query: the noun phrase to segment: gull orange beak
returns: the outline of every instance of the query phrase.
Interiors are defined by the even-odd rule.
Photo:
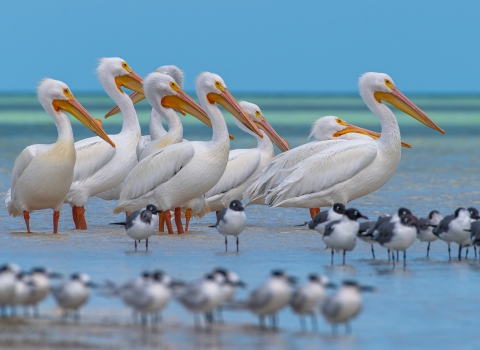
[[[264,117],[261,121],[262,122],[256,122],[255,120],[255,124],[258,125],[259,129],[264,130],[268,136],[281,151],[284,152],[289,150],[289,144],[285,139],[281,138],[275,130],[268,122]]]
[[[381,103],[382,100],[391,104],[400,110],[414,118],[423,124],[445,135],[445,131],[436,124],[419,108],[394,86],[393,85],[390,92],[375,92],[374,96],[378,103]]]
[[[115,145],[105,132],[99,122],[89,114],[89,112],[74,98],[67,100],[56,100],[52,101],[52,105],[56,111],[62,110],[67,112],[71,114],[83,124],[97,135],[107,142],[113,147],[115,148]]]
[[[212,92],[207,94],[207,100],[211,103],[218,103],[223,107],[231,114],[241,122],[247,127],[251,129],[254,133],[263,138],[263,136],[260,132],[257,126],[253,121],[249,115],[243,110],[239,104],[230,93],[226,88],[220,93],[214,93]]]
[[[195,117],[210,127],[212,127],[211,120],[201,106],[196,103],[189,95],[179,88],[177,88],[177,95],[172,95],[164,96],[160,101],[162,106],[168,108],[172,108],[179,112],[183,114],[187,113]],[[233,135],[229,135],[230,139],[234,139]]]
[[[346,126],[346,128],[342,130],[336,132],[331,136],[336,137],[338,137],[345,134],[350,133],[357,133],[366,135],[374,139],[377,139],[381,137],[380,133],[376,132],[356,126],[352,124],[346,123],[342,123],[340,124]],[[412,148],[413,147],[409,144],[404,142],[401,142],[402,147],[408,148]]]

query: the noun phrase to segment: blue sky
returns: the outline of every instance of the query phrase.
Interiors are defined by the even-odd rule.
[[[238,92],[317,93],[356,93],[358,76],[367,71],[378,71],[390,74],[400,89],[412,93],[480,93],[480,20],[480,2],[463,0],[449,1],[430,0],[310,1],[247,0],[237,1],[218,0],[132,1],[114,0],[50,1],[5,1],[0,12],[0,58],[2,73],[0,91],[33,91],[40,78],[49,77],[65,81],[74,92],[102,91],[94,72],[99,57],[118,56],[124,58],[136,72],[143,76],[164,64],[175,64],[186,72],[186,90],[193,91],[195,76],[202,71],[212,71],[222,76],[230,90]]]

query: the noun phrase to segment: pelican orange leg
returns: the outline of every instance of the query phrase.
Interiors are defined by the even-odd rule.
[[[310,208],[310,213],[312,220],[314,219],[316,215],[320,212],[320,208]]]
[[[72,217],[75,225],[75,229],[79,229],[78,224],[78,215],[77,208],[78,207],[74,206],[72,208]]]
[[[177,207],[174,211],[175,222],[177,229],[178,234],[183,234],[184,232],[182,223],[181,218],[181,208]]]
[[[192,214],[192,210],[191,208],[187,208],[185,212],[185,216],[186,222],[185,231],[188,231],[189,226],[189,222],[191,218]]]
[[[127,211],[125,212],[126,218],[129,218],[127,217],[131,215],[131,211]]]
[[[54,227],[53,232],[54,234],[58,233],[58,225],[60,214],[60,212],[58,211],[54,211],[53,218],[53,223]]]
[[[159,213],[159,226],[158,231],[161,232],[165,232],[165,212],[161,211],[163,212]]]
[[[31,233],[30,228],[29,222],[30,216],[28,211],[23,211],[24,218],[26,225],[28,234],[29,233]]]
[[[83,206],[81,207],[77,207],[76,211],[77,213],[77,217],[78,229],[81,230],[87,230],[87,225],[85,217],[85,210]]]
[[[165,221],[167,228],[169,234],[173,234],[174,233],[171,221],[171,212],[168,210],[167,209],[164,213]]]

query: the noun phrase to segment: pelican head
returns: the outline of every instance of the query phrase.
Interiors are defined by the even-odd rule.
[[[378,139],[382,134],[356,126],[347,122],[336,116],[324,116],[313,123],[309,138],[313,136],[319,141],[324,141],[328,140],[341,139],[349,140],[354,139],[365,138]],[[409,144],[402,142],[402,147],[411,148]]]
[[[368,95],[373,94],[376,102],[380,104],[384,101],[389,103],[405,113],[416,119],[425,125],[444,134],[446,133],[437,125],[419,108],[404,95],[395,85],[392,78],[386,74],[382,73],[369,72],[362,75],[359,80],[359,85],[360,93],[366,102],[368,99]]]
[[[181,112],[182,113],[188,113],[197,118],[209,126],[212,127],[211,121],[202,108],[190,97],[186,94],[171,76],[156,71],[148,75],[144,82],[144,87],[145,95],[150,103],[155,109],[160,110],[163,108],[172,108]]]
[[[125,60],[117,57],[113,57],[111,58],[103,58],[101,59],[97,68],[97,74],[102,85],[108,94],[115,93],[112,90],[112,80],[114,81],[116,88],[122,94],[124,93],[121,87],[124,87],[143,94],[142,78],[133,71]]]
[[[183,88],[184,78],[184,74],[177,66],[173,65],[166,65],[158,68],[156,71],[157,72],[165,74],[171,76],[179,86],[182,90]],[[129,96],[134,104],[135,104],[145,99],[145,94],[140,92],[134,91]],[[120,112],[119,106],[116,106],[110,110],[105,116],[106,119],[111,116]],[[184,114],[180,111],[177,112]]]
[[[53,116],[57,116],[63,111],[70,113],[88,128],[115,148],[115,145],[102,128],[101,124],[89,114],[87,110],[77,101],[66,84],[60,81],[47,78],[41,81],[37,89],[38,98],[45,110]]]
[[[262,138],[264,137],[260,132],[256,124],[255,125],[250,117],[241,107],[228,90],[222,78],[216,74],[207,72],[203,72],[196,78],[196,89],[200,100],[205,94],[207,102],[211,104],[218,103],[236,118]]]
[[[282,152],[289,151],[289,143],[285,139],[281,138],[278,134],[269,123],[258,106],[255,104],[245,101],[238,102],[245,112],[250,116],[253,121],[261,130],[265,131],[268,136]]]

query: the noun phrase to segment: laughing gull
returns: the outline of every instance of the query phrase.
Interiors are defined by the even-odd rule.
[[[377,221],[365,221],[361,223],[360,222],[359,229],[357,235],[358,238],[371,246],[372,258],[375,259],[374,245],[376,242],[373,238],[373,234],[370,230],[376,225]]]
[[[427,258],[429,257],[430,243],[438,239],[438,237],[433,233],[433,229],[439,224],[443,217],[437,210],[432,210],[429,214],[428,218],[422,218],[418,219],[417,226],[418,231],[417,234],[417,238],[422,242],[428,242],[427,251]]]
[[[5,317],[7,314],[6,310],[7,306],[12,306],[14,302],[15,285],[16,281],[16,276],[20,273],[20,269],[18,265],[9,263],[11,264],[6,264],[0,267],[0,304],[2,317]]]
[[[376,232],[379,227],[386,223],[394,223],[399,221],[402,216],[407,215],[413,215],[411,211],[408,209],[404,207],[400,207],[397,211],[393,216],[391,216],[387,214],[380,215],[374,227],[370,229],[366,232],[365,236],[369,236],[370,234],[373,238],[373,236],[378,233]],[[387,250],[388,254],[388,259],[390,262],[390,250]],[[398,251],[397,253],[397,262],[398,260]],[[392,257],[393,259],[393,254]]]
[[[467,209],[460,207],[455,212],[453,215],[449,215],[443,218],[438,225],[433,231],[434,234],[447,243],[448,247],[449,260],[451,260],[451,253],[450,244],[453,242],[459,244],[458,258],[460,262],[461,258],[461,250],[463,246],[470,245],[470,233],[465,230],[470,230],[471,222],[471,213]]]
[[[24,315],[27,316],[27,306],[30,298],[32,298],[35,292],[35,284],[32,280],[30,275],[20,272],[16,277],[14,293],[14,300],[13,305],[23,307],[24,311]],[[15,311],[12,312],[15,314]]]
[[[271,277],[262,285],[253,291],[246,300],[240,303],[240,307],[249,310],[259,316],[260,327],[265,328],[264,322],[265,316],[270,316],[272,329],[276,329],[278,324],[276,317],[276,314],[290,302],[292,291],[292,286],[297,280],[281,270],[275,270],[271,273]]]
[[[34,267],[29,273],[31,279],[35,286],[33,295],[29,299],[26,306],[32,307],[34,312],[34,316],[37,317],[39,316],[38,304],[45,299],[50,291],[51,279],[60,278],[63,276],[59,273],[53,272],[49,270],[42,267]]]
[[[219,322],[223,322],[222,311],[222,304],[230,302],[233,302],[236,291],[238,287],[246,288],[246,283],[242,281],[238,275],[234,272],[221,267],[217,267],[213,272],[217,280],[221,286],[222,297],[222,301],[217,310],[218,318]]]
[[[339,290],[334,294],[325,299],[321,307],[321,311],[326,321],[332,324],[332,332],[336,334],[336,326],[341,323],[345,324],[346,333],[350,333],[351,329],[349,322],[352,318],[358,315],[362,307],[362,301],[360,292],[367,292],[374,291],[374,288],[369,286],[363,286],[354,281],[344,281]]]
[[[206,275],[199,281],[186,284],[186,285],[175,290],[175,297],[188,311],[194,314],[194,324],[196,329],[200,329],[200,324],[197,320],[197,314],[205,314],[206,328],[210,327],[213,321],[212,317],[214,308],[215,309],[221,304],[223,299],[222,288],[223,283],[219,283],[214,274],[211,273]]]
[[[62,284],[51,288],[52,293],[58,305],[62,310],[63,317],[66,318],[69,312],[72,312],[74,320],[79,320],[80,318],[79,310],[88,300],[90,295],[89,288],[95,288],[96,284],[92,283],[89,276],[84,273],[75,273],[71,275],[70,279],[66,281]]]
[[[137,239],[139,243],[142,239],[146,239],[146,250],[148,250],[148,240],[155,232],[158,225],[159,220],[158,213],[160,212],[155,205],[148,204],[145,209],[132,212],[126,219],[125,222],[110,223],[113,225],[119,225],[124,226],[126,230],[126,234],[134,240],[135,244],[135,250],[137,250]]]
[[[345,206],[340,203],[336,203],[327,211],[319,212],[308,224],[309,229],[316,230],[319,234],[324,234],[326,224],[332,221],[341,220],[344,212],[345,212]]]
[[[215,227],[220,234],[224,235],[225,239],[225,251],[228,252],[227,245],[227,236],[230,235],[237,237],[236,238],[237,253],[239,250],[239,240],[238,235],[243,232],[246,226],[246,217],[243,205],[239,200],[234,200],[230,203],[229,207],[221,210],[218,215],[216,224],[209,227]]]
[[[343,265],[345,265],[345,259],[346,251],[351,251],[355,248],[356,239],[359,228],[359,224],[357,219],[361,218],[368,219],[367,217],[362,215],[357,209],[352,208],[345,210],[341,220],[332,221],[325,226],[323,240],[327,247],[331,249],[331,265],[334,265],[334,251],[338,252],[343,250]]]
[[[480,221],[475,221],[471,223],[471,228],[466,232],[470,231],[471,233],[470,237],[471,243],[474,247],[480,246]],[[480,261],[480,256],[479,258],[479,263]]]
[[[388,249],[394,251],[403,251],[403,256],[404,268],[406,265],[406,251],[415,241],[417,233],[417,229],[416,225],[417,221],[415,217],[409,214],[401,216],[399,221],[385,223],[376,230],[373,237],[379,244]],[[393,263],[395,264],[395,259],[393,259]]]
[[[317,315],[320,306],[326,296],[325,288],[335,286],[329,282],[328,278],[324,276],[320,276],[316,274],[310,274],[308,277],[308,282],[304,285],[296,289],[291,299],[290,304],[292,309],[299,317],[302,331],[306,331],[306,323],[304,317],[307,316],[311,316],[312,326],[312,330],[318,330],[317,319]]]

